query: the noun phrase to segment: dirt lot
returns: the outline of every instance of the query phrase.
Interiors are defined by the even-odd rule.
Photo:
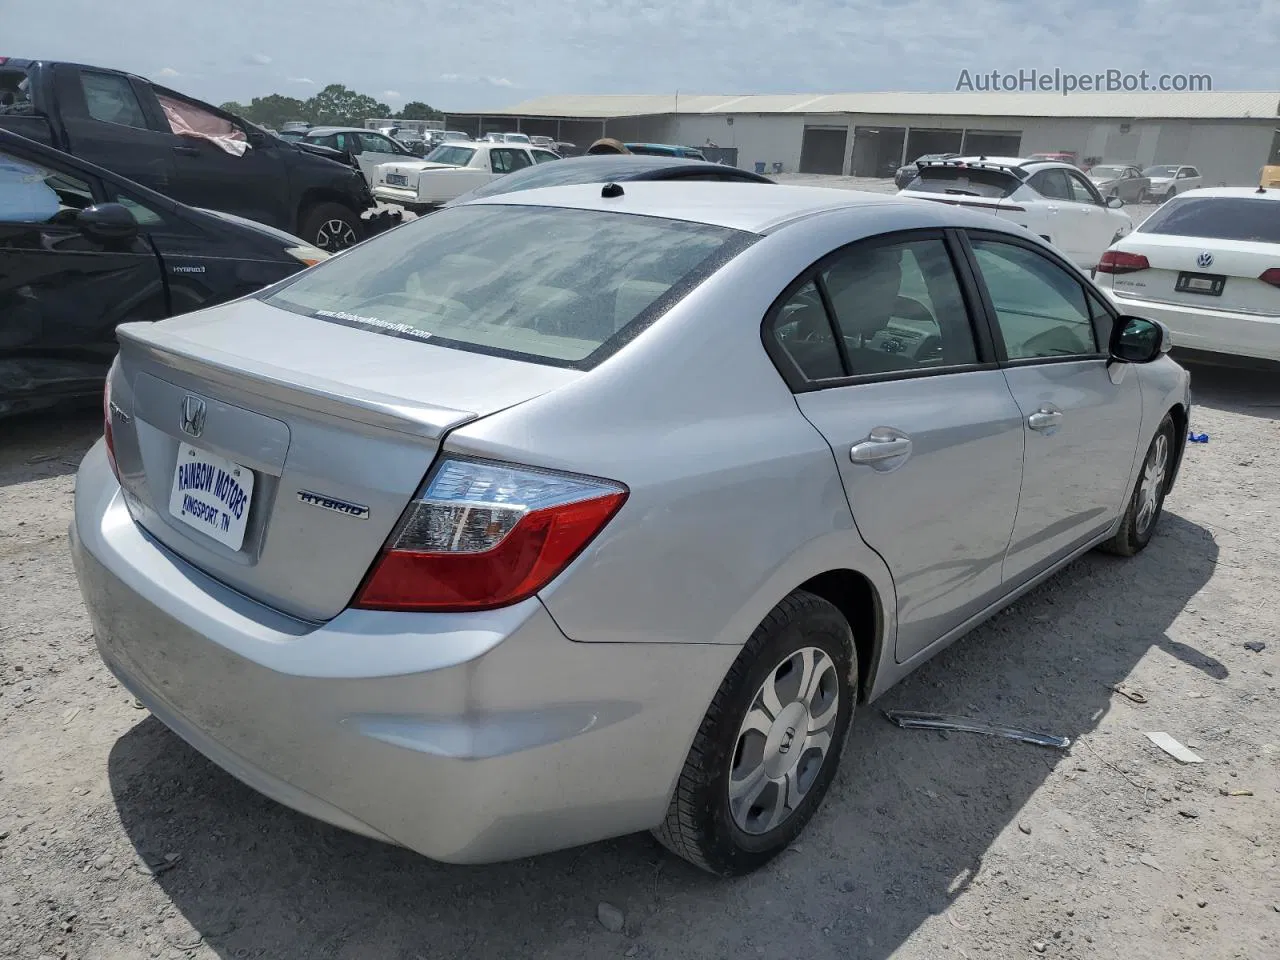
[[[1280,384],[1275,377],[1196,369],[1193,429],[1210,434],[1208,445],[1192,445],[1155,542],[1135,561],[1089,555],[930,663],[857,719],[846,761],[826,804],[799,844],[759,874],[731,883],[707,877],[664,854],[646,834],[492,868],[451,868],[320,825],[273,804],[216,769],[134,704],[97,659],[66,549],[75,466],[101,430],[98,412],[0,423],[0,957],[146,960],[150,958],[565,958],[900,958],[1122,957],[1134,960],[1280,957],[1280,713],[1275,674],[1280,670]],[[976,715],[1073,738],[1066,754],[981,736],[900,731],[880,717],[880,706]],[[1166,731],[1204,756],[1204,764],[1182,766],[1147,742],[1143,731]],[[626,929],[613,934],[596,920],[602,901],[623,910]],[[1112,691],[1117,683],[1147,696],[1143,706]]]

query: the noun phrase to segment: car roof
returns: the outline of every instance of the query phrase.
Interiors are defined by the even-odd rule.
[[[1276,201],[1280,201],[1280,189],[1268,189],[1256,187],[1199,187],[1180,194],[1174,199],[1179,200],[1185,198],[1202,199],[1241,198]]]
[[[789,222],[819,214],[847,209],[897,206],[918,216],[927,209],[940,225],[999,225],[999,220],[928,200],[884,194],[824,187],[778,185],[762,191],[757,183],[745,182],[697,182],[636,180],[627,182],[620,196],[604,197],[601,183],[546,187],[476,199],[473,204],[541,206],[617,212],[699,223],[759,234],[767,233]]]
[[[336,126],[313,126],[305,131],[308,136],[315,134],[324,136],[336,133],[364,133],[381,134],[382,130],[363,128]]]

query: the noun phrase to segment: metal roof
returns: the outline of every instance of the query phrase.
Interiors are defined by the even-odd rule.
[[[1274,118],[1280,115],[1280,91],[1216,91],[1188,93],[1077,93],[1065,96],[1057,93],[890,92],[784,95],[559,95],[536,98],[505,109],[477,111],[476,115],[592,119],[606,119],[667,114],[851,114],[1074,118],[1170,118],[1215,119]]]

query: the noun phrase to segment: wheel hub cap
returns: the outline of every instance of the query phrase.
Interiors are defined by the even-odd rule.
[[[1139,507],[1136,523],[1139,532],[1143,534],[1153,521],[1159,508],[1164,487],[1168,462],[1168,442],[1166,434],[1162,433],[1156,437],[1149,457],[1144,467],[1140,486]]]
[[[728,787],[729,810],[737,826],[748,834],[762,835],[785,823],[801,804],[820,773],[829,753],[839,712],[839,682],[834,661],[822,650],[809,646],[788,656],[765,678],[744,717],[736,741]]]

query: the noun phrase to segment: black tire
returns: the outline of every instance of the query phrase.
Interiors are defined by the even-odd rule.
[[[1145,548],[1151,540],[1161,515],[1164,500],[1170,486],[1176,454],[1176,436],[1172,418],[1166,414],[1155,434],[1141,465],[1128,506],[1115,535],[1099,547],[1104,551],[1126,557],[1132,557]],[[1149,517],[1144,514],[1143,507],[1147,502],[1149,490],[1148,475],[1162,455],[1165,462],[1159,470],[1159,480],[1154,493],[1154,502],[1150,504]]]
[[[858,688],[857,664],[849,622],[831,602],[799,589],[783,599],[754,631],[721,684],[699,728],[670,803],[665,821],[653,833],[673,853],[720,877],[742,875],[760,868],[792,843],[820,805],[835,774],[847,738]],[[819,759],[803,740],[785,777],[795,776],[797,785],[808,777],[808,786],[797,805],[782,804],[789,811],[774,828],[749,833],[740,826],[730,808],[729,788],[735,761],[742,761],[739,743],[758,736],[762,752],[776,741],[775,760],[793,747],[795,731],[791,726],[769,737],[741,729],[767,678],[785,685],[806,649],[820,652],[830,659],[831,669],[813,667],[813,674],[836,691],[833,720],[821,729],[830,732],[829,746]],[[761,795],[777,796],[776,780],[770,780]],[[792,710],[799,701],[784,706]],[[760,771],[768,770],[761,760]]]
[[[321,249],[334,253],[351,246],[360,241],[362,228],[361,220],[358,214],[346,207],[336,203],[320,203],[308,209],[301,219],[300,234],[303,239]]]

